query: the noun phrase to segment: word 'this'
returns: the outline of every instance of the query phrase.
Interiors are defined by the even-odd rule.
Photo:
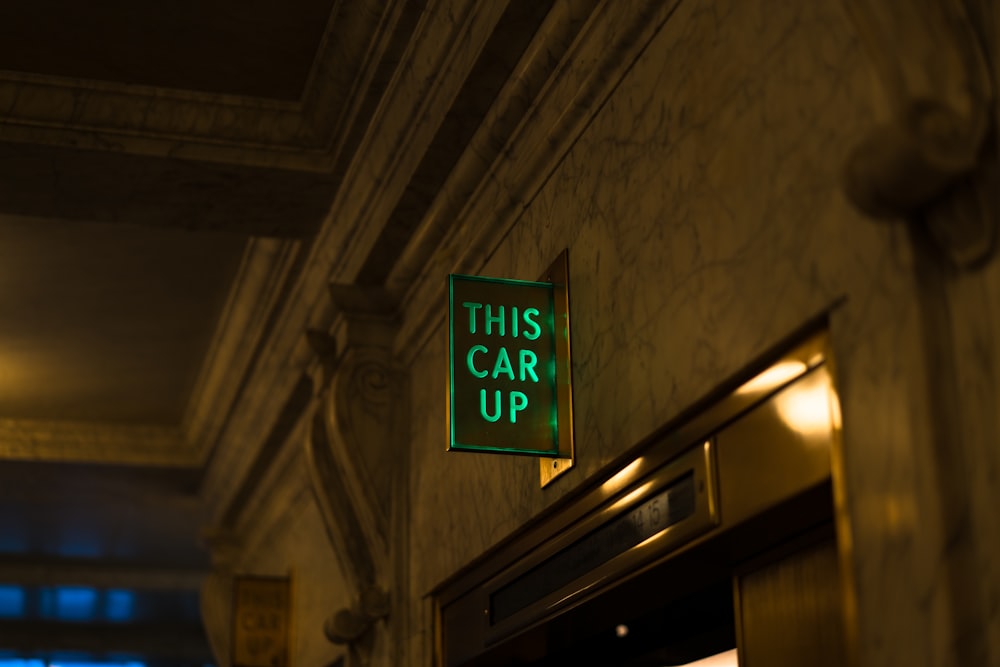
[[[483,333],[487,336],[509,337],[516,339],[520,337],[532,342],[541,336],[542,329],[537,320],[541,312],[536,308],[526,308],[522,310],[512,305],[508,311],[502,304],[497,306],[475,302],[463,302],[462,306],[469,311],[469,334]],[[507,346],[499,346],[492,358],[494,363],[489,363],[491,356],[490,349],[486,345],[478,344],[471,347],[466,355],[467,369],[474,377],[482,379],[489,377],[495,380],[502,376],[511,381],[538,383],[539,379],[536,370],[538,361],[536,353],[530,349],[514,349],[513,360]],[[503,392],[498,389],[494,391],[493,412],[488,409],[487,391],[484,387],[480,392],[480,412],[483,419],[494,423],[501,419],[503,407]],[[507,403],[510,423],[516,423],[518,413],[526,409],[529,403],[527,395],[523,391],[511,390]]]

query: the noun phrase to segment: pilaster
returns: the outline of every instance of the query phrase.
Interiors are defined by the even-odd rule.
[[[407,377],[391,353],[396,327],[394,307],[382,291],[334,284],[329,290],[336,318],[326,331],[311,330],[307,338],[321,361],[316,367],[318,396],[306,445],[306,459],[312,486],[333,546],[356,603],[332,613],[323,627],[329,641],[347,645],[354,664],[382,664],[395,651],[405,627],[405,567],[406,541],[397,534],[406,524],[408,441],[405,430]]]

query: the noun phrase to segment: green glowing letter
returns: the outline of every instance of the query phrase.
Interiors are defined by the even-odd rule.
[[[495,415],[490,415],[487,413],[486,398],[486,389],[480,389],[480,400],[481,414],[484,419],[490,422],[496,422],[500,419],[501,413],[501,408],[500,404],[501,400],[501,390],[495,390]]]
[[[542,330],[539,324],[530,317],[540,315],[539,309],[533,308],[526,308],[523,314],[526,328],[523,336],[529,340],[535,340],[539,338]],[[532,333],[529,333],[528,329],[530,329]]]
[[[471,347],[467,355],[467,365],[471,374],[478,378],[485,378],[488,374],[487,370],[480,371],[475,368],[473,361],[474,353],[479,352],[485,353],[489,350],[485,346],[481,345],[476,345]]]
[[[512,314],[512,330],[511,334],[515,339],[518,335],[518,309],[515,305],[511,308]]]
[[[476,333],[476,326],[475,311],[482,307],[482,303],[472,302],[463,302],[463,307],[469,308],[469,333],[472,334]]]
[[[534,369],[537,362],[537,356],[532,350],[522,349],[519,355],[519,378],[522,382],[526,380],[526,372],[530,374],[533,382],[537,383],[539,379]]]
[[[504,306],[498,306],[499,315],[493,316],[492,311],[491,305],[487,304],[485,308],[486,335],[492,335],[492,326],[494,323],[499,324],[499,336],[505,336]]]
[[[516,416],[517,412],[525,409],[529,403],[526,395],[519,391],[512,391],[510,394],[510,423],[516,423]]]
[[[513,381],[515,377],[514,371],[507,351],[505,347],[500,347],[494,369],[491,377],[496,380],[501,373],[502,373],[507,375],[509,379]]]

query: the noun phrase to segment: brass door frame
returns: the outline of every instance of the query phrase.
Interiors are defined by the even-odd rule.
[[[444,665],[461,664],[521,631],[538,626],[580,600],[589,599],[642,568],[648,568],[701,544],[723,529],[732,528],[734,520],[745,520],[740,511],[723,511],[720,516],[714,492],[707,496],[705,508],[699,507],[699,518],[686,530],[668,530],[620,555],[501,622],[490,625],[490,595],[552,556],[598,525],[604,525],[652,495],[694,460],[704,460],[700,475],[708,484],[715,485],[715,445],[706,445],[718,436],[726,437],[726,428],[796,382],[820,372],[836,400],[829,364],[829,341],[824,320],[810,327],[712,394],[654,433],[601,473],[588,484],[432,591],[436,604],[438,663]],[[829,447],[819,465],[814,457],[802,490],[822,482],[828,493],[833,457]],[[465,648],[447,656],[454,645],[448,633],[461,637]],[[834,448],[835,433],[826,435],[824,442]],[[829,427],[839,432],[839,412]],[[774,444],[764,439],[763,448]],[[695,450],[705,453],[690,458]]]

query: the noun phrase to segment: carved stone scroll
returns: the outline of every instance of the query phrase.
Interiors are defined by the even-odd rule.
[[[376,581],[376,566],[372,551],[343,483],[344,473],[334,457],[322,415],[317,413],[313,419],[306,443],[306,459],[313,491],[331,542],[346,580],[352,583],[356,591]]]
[[[979,35],[962,0],[903,0],[895,3],[876,0],[842,0],[872,59],[889,105],[889,120],[872,130],[848,157],[845,172],[845,191],[856,206],[873,217],[923,219],[932,238],[953,261],[966,266],[980,260],[993,249],[994,222],[982,194],[990,188],[978,172],[995,148],[987,142],[993,122],[994,85]]]
[[[322,377],[316,410],[306,447],[313,487],[329,533],[359,605],[332,613],[323,631],[332,642],[348,644],[354,654],[369,655],[384,630],[372,631],[385,626],[378,622],[390,615],[391,591],[396,589],[394,559],[399,558],[399,547],[393,548],[394,518],[407,499],[400,496],[400,476],[406,473],[407,453],[405,431],[406,403],[406,377],[393,360],[391,348],[395,333],[394,310],[383,292],[361,288],[333,286],[330,291],[337,317],[327,331],[310,331],[306,339],[319,358]]]

